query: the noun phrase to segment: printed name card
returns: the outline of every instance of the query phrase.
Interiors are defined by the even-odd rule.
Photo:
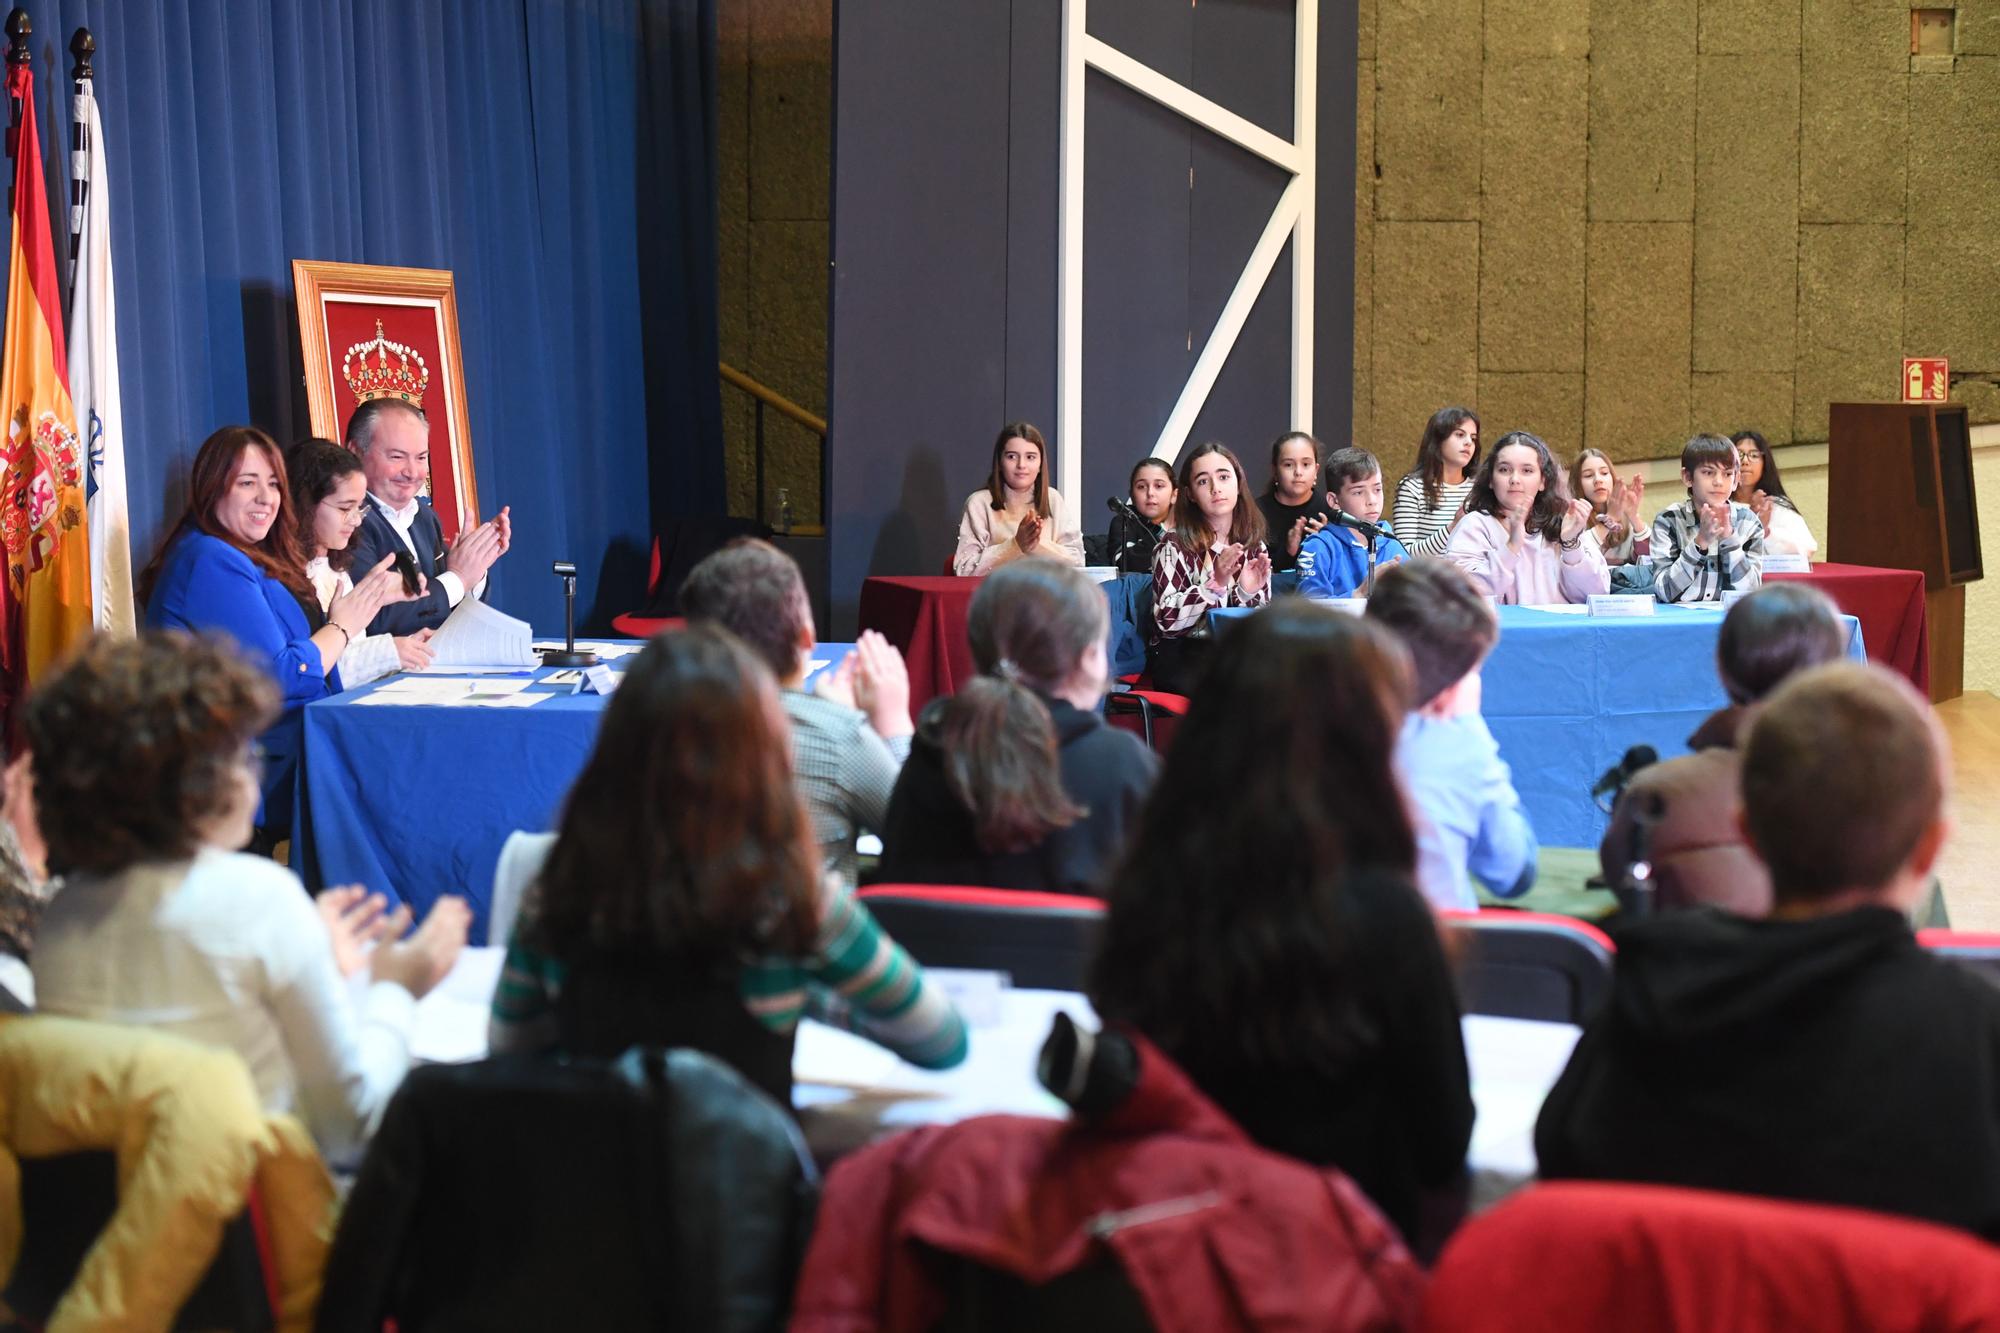
[[[610,667],[600,664],[581,668],[582,677],[577,686],[577,693],[593,693],[603,696],[608,696],[617,688],[620,678]]]
[[[1810,564],[1807,556],[1797,552],[1784,553],[1768,552],[1764,555],[1762,569],[1765,574],[1805,574],[1810,572]]]
[[[1593,594],[1588,599],[1588,614],[1593,617],[1626,617],[1653,616],[1655,608],[1655,599],[1649,595]]]

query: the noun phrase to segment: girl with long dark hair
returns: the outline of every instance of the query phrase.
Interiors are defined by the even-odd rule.
[[[364,520],[367,503],[366,478],[358,455],[328,440],[310,439],[293,446],[285,463],[299,514],[296,542],[315,598],[303,604],[310,622],[319,629],[335,599],[352,592],[353,537]],[[341,678],[344,686],[351,689],[402,669],[420,670],[430,665],[434,655],[427,645],[434,631],[426,627],[410,635],[363,634],[342,654]]]
[[[655,637],[635,660],[607,707],[595,749],[566,801],[558,834],[537,864],[517,867],[529,884],[493,1003],[489,1043],[495,1052],[527,1050],[609,1058],[636,1044],[693,1047],[722,1059],[782,1103],[790,1104],[792,1043],[797,1022],[807,1012],[849,1025],[917,1065],[944,1069],[965,1058],[966,1028],[950,1001],[837,880],[824,875],[792,770],[788,729],[771,672],[736,637],[711,624]]]
[[[1442,555],[1472,487],[1472,479],[1480,457],[1480,419],[1469,409],[1455,406],[1440,409],[1427,421],[1413,469],[1397,482],[1391,529],[1412,555]]]
[[[1393,760],[1413,687],[1408,655],[1392,635],[1366,620],[1294,598],[1250,617],[1220,645],[1183,721],[1127,853],[1110,881],[1104,936],[1090,986],[1091,1000],[1105,1022],[1129,1024],[1151,1039],[1258,1142],[1275,1151],[1347,1171],[1407,1234],[1414,1227],[1419,1189],[1447,1184],[1461,1173],[1474,1116],[1454,990],[1432,914],[1414,885],[1416,845]]]
[[[1040,430],[1025,421],[1006,424],[995,439],[987,484],[967,498],[960,524],[952,571],[961,576],[983,575],[1015,559],[1032,555],[1046,556],[1079,567],[1085,563],[1078,516],[1071,513],[1049,480],[1054,461]]]
[[[1155,688],[1176,694],[1190,694],[1212,642],[1208,635],[1207,612],[1217,607],[1260,606],[1269,601],[1272,568],[1263,516],[1245,488],[1241,462],[1225,444],[1210,442],[1198,446],[1182,459],[1176,495],[1174,530],[1159,542],[1154,554],[1152,586],[1155,628],[1147,659],[1148,673]]]
[[[1733,501],[1751,507],[1765,527],[1765,552],[1794,553],[1810,557],[1819,550],[1817,542],[1783,485],[1777,461],[1763,435],[1753,430],[1742,430],[1730,437],[1738,455],[1738,475]]]
[[[1452,532],[1447,557],[1470,575],[1480,591],[1509,606],[1580,602],[1609,590],[1609,571],[1599,544],[1586,533],[1591,516],[1590,502],[1567,498],[1562,477],[1547,444],[1532,434],[1516,431],[1503,436],[1476,475],[1463,518]]]

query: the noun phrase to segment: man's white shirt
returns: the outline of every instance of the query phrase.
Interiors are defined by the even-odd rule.
[[[415,497],[402,509],[395,508],[370,491],[367,498],[387,520],[413,558],[419,554],[414,545],[410,532],[420,508],[420,500]],[[436,583],[446,591],[449,607],[456,608],[465,597],[466,590],[462,580],[455,572],[444,570],[435,575]],[[487,580],[483,578],[473,590],[474,597],[483,597]]]

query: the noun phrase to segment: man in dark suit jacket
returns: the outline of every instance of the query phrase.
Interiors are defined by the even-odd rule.
[[[402,636],[437,627],[466,596],[481,596],[487,570],[511,545],[511,527],[508,510],[460,535],[457,542],[446,548],[440,522],[429,501],[417,494],[429,475],[428,423],[420,408],[397,398],[377,398],[361,404],[347,423],[346,441],[361,459],[368,486],[368,504],[362,525],[352,540],[354,569],[370,569],[386,555],[399,549],[411,555],[427,586],[421,598],[384,607],[369,626],[369,633]]]

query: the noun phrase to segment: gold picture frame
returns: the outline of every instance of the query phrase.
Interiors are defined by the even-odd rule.
[[[311,425],[315,435],[342,442],[347,421],[365,391],[370,397],[395,396],[422,406],[431,427],[431,497],[447,541],[457,537],[463,515],[476,525],[479,513],[453,278],[451,271],[296,259],[292,264]]]

